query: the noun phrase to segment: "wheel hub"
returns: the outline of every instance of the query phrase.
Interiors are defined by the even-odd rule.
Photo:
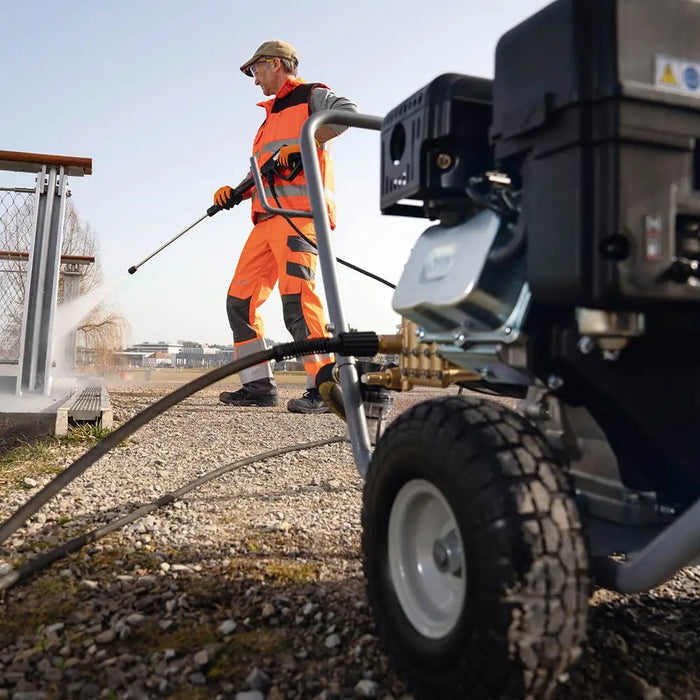
[[[432,551],[434,563],[440,572],[456,575],[461,574],[462,564],[462,553],[459,541],[459,537],[455,531],[452,531],[443,538],[439,538],[434,541]]]
[[[463,609],[466,593],[466,571],[463,548],[457,520],[447,500],[435,485],[425,479],[415,479],[406,483],[397,493],[389,515],[388,546],[389,567],[393,586],[404,613],[411,624],[424,636],[434,639],[444,638],[457,625]]]

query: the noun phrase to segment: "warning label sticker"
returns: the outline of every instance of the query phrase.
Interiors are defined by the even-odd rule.
[[[656,54],[654,68],[654,83],[655,87],[700,97],[700,63]]]

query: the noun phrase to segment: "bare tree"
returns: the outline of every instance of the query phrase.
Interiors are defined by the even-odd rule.
[[[128,328],[128,323],[124,316],[113,310],[103,303],[99,303],[91,311],[78,328],[78,337],[82,346],[94,352],[96,363],[101,366],[113,364],[114,351],[121,348]],[[83,295],[98,288],[103,282],[102,268],[99,255],[98,235],[89,223],[81,219],[74,205],[69,199],[66,209],[63,234],[62,255],[70,255],[94,257],[95,261],[87,266],[81,278],[80,293]],[[61,274],[59,278],[59,304],[63,301],[65,275]]]

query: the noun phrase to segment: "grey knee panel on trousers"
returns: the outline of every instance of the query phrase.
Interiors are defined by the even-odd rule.
[[[289,294],[281,296],[283,311],[283,316],[286,328],[288,329],[295,341],[307,340],[310,332],[303,314],[301,302],[301,294]]]
[[[234,342],[245,342],[253,339],[257,337],[255,331],[249,323],[251,298],[242,299],[228,295],[226,302],[226,308],[229,322],[234,338]]]
[[[288,236],[287,241],[287,245],[288,249],[294,252],[307,252],[317,254],[317,248],[300,236]]]
[[[288,276],[310,281],[315,281],[315,272],[309,267],[299,263],[287,262],[286,267],[286,272]]]

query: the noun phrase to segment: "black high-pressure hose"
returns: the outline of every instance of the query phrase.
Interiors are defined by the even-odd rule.
[[[346,356],[374,356],[379,350],[378,336],[372,331],[343,333],[331,338],[317,338],[278,345],[268,350],[255,353],[211,371],[182,386],[152,404],[129,420],[80,457],[44,487],[0,526],[0,545],[4,542],[50,499],[101,457],[141,427],[184,399],[220,380],[255,365],[273,360],[278,361],[306,354],[326,354],[335,353]]]

